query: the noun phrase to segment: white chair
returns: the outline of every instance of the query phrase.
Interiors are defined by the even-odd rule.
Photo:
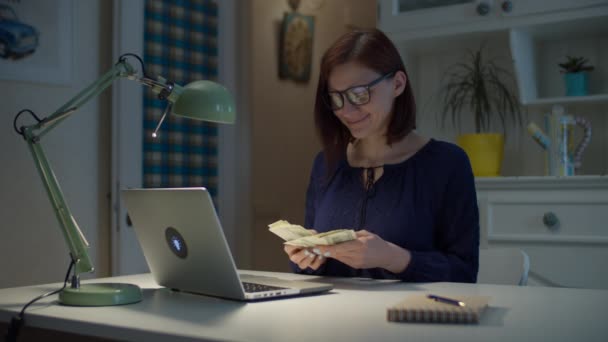
[[[514,248],[490,248],[486,249],[480,249],[479,258],[479,269],[477,283],[512,285],[518,285],[522,286],[527,284],[528,274],[530,267],[530,263],[528,255],[522,250]]]

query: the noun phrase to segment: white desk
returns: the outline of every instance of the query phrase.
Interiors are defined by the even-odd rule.
[[[244,303],[159,289],[149,274],[101,279],[95,281],[135,283],[144,290],[144,300],[136,304],[118,307],[68,307],[58,305],[56,295],[31,306],[26,313],[27,326],[31,326],[105,338],[144,341],[182,341],[205,340],[255,341],[481,341],[608,341],[608,321],[606,317],[608,305],[608,291],[538,287],[521,287],[448,283],[415,284],[349,279],[323,278],[314,280],[334,283],[336,288],[331,292],[323,295],[250,303]],[[492,296],[490,307],[478,325],[392,323],[386,320],[386,308],[408,295],[420,291],[426,291],[444,295],[471,294]],[[27,301],[44,292],[58,288],[56,284],[0,290],[0,321],[7,322]],[[302,277],[294,274],[279,274],[252,272],[289,278]]]

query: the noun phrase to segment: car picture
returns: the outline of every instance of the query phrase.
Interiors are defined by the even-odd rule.
[[[34,53],[38,46],[39,34],[38,30],[32,26],[20,21],[12,7],[0,3],[0,58],[9,59],[20,59]]]

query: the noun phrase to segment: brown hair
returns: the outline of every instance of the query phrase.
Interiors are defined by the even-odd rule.
[[[315,104],[315,125],[324,149],[328,172],[332,173],[336,164],[344,155],[348,144],[353,138],[349,131],[334,114],[329,104],[328,91],[328,77],[334,67],[350,62],[356,62],[381,74],[386,74],[391,72],[402,71],[406,74],[407,80],[406,86],[402,94],[395,99],[393,106],[386,137],[389,145],[410,133],[415,127],[416,106],[410,81],[398,51],[392,42],[382,31],[375,29],[353,31],[343,35],[326,51],[322,58]]]

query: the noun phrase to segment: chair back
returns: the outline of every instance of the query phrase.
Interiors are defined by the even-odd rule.
[[[485,249],[480,249],[479,260],[479,270],[477,280],[478,283],[513,285],[527,285],[528,275],[530,267],[530,263],[528,255],[522,250],[515,248],[489,248]]]

